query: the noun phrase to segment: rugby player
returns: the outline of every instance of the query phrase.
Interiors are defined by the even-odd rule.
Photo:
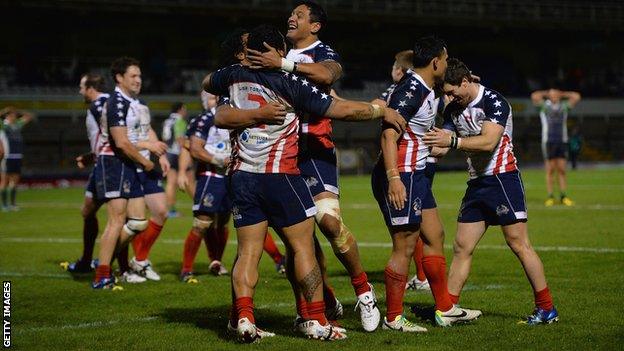
[[[178,217],[179,214],[175,207],[177,186],[178,171],[178,160],[181,150],[181,146],[184,142],[184,138],[187,127],[187,109],[183,102],[174,102],[171,109],[171,113],[167,119],[163,122],[162,139],[168,145],[167,155],[171,168],[167,174],[166,193],[168,210],[168,217]],[[181,172],[187,172],[185,169]]]
[[[567,186],[566,171],[568,151],[568,140],[567,119],[569,111],[581,100],[581,96],[578,92],[570,91],[561,91],[557,89],[550,89],[543,91],[536,91],[531,94],[531,99],[534,105],[539,108],[539,113],[542,126],[542,149],[544,160],[546,175],[546,184],[548,195],[545,205],[549,207],[555,205],[555,200],[553,192],[553,179],[556,175],[558,182],[560,194],[559,201],[566,206],[573,206],[574,202],[566,195]]]
[[[300,128],[300,148],[298,160],[298,167],[313,196],[314,202],[318,210],[315,219],[321,231],[329,241],[336,256],[348,272],[357,298],[356,307],[360,309],[361,324],[366,331],[374,331],[379,324],[380,314],[373,289],[362,266],[356,239],[349,229],[344,223],[340,213],[338,175],[335,145],[332,140],[332,130],[331,121],[327,116],[311,114],[303,117]],[[303,76],[306,80],[316,84],[322,93],[330,94],[332,84],[340,78],[342,71],[339,55],[328,45],[319,40],[319,36],[327,25],[327,15],[320,5],[311,1],[303,1],[294,8],[287,22],[288,26],[287,37],[293,47],[283,59],[275,48],[266,47],[270,50],[262,52],[248,49],[248,58],[254,67],[280,69]],[[316,252],[323,276],[328,319],[333,320],[339,319],[343,313],[342,306],[335,296],[328,281],[325,258],[318,241],[315,235]]]
[[[430,285],[435,302],[435,322],[441,326],[448,326],[456,322],[463,322],[476,319],[481,315],[480,311],[464,309],[453,304],[447,288],[446,265],[444,254],[444,233],[431,189],[431,184],[424,176],[426,159],[430,154],[429,147],[423,143],[422,138],[434,123],[437,110],[434,105],[435,95],[433,88],[436,81],[443,79],[446,69],[448,56],[445,43],[440,39],[433,37],[424,37],[417,40],[414,46],[413,61],[414,70],[408,70],[388,97],[388,107],[397,109],[409,124],[404,134],[397,133],[393,128],[383,128],[381,143],[382,154],[373,172],[372,179],[373,192],[382,212],[393,242],[392,254],[385,269],[386,295],[387,312],[382,328],[404,332],[423,332],[427,330],[407,320],[403,315],[403,297],[409,271],[409,266],[418,236],[423,240],[423,269]]]
[[[298,144],[297,132],[299,121],[295,110],[347,120],[366,120],[383,117],[390,124],[401,130],[405,123],[395,111],[367,103],[347,101],[336,101],[305,78],[294,74],[267,70],[254,71],[242,65],[232,65],[209,75],[205,81],[204,89],[214,94],[229,95],[231,105],[244,111],[237,118],[223,118],[218,108],[215,123],[219,127],[237,128],[233,137],[236,141],[232,168],[233,214],[238,240],[238,251],[232,274],[238,335],[245,340],[253,340],[259,336],[253,313],[253,296],[258,277],[257,267],[267,227],[271,225],[282,237],[293,256],[294,265],[293,269],[299,291],[297,299],[305,299],[307,324],[301,330],[309,337],[329,340],[342,339],[347,335],[334,329],[325,316],[321,273],[314,255],[313,236],[314,216],[317,211],[310,192],[301,176],[297,166]],[[285,51],[284,38],[278,30],[269,26],[261,26],[250,32],[248,44],[249,49],[263,52],[267,50],[262,43],[278,49],[281,56]],[[257,108],[270,102],[278,102],[286,106],[287,113],[282,125],[256,124],[254,114],[244,114],[245,110]]]
[[[449,273],[448,286],[454,304],[458,304],[460,294],[469,274],[473,251],[489,225],[500,225],[507,244],[518,258],[533,289],[535,300],[535,310],[524,322],[533,325],[558,321],[558,314],[547,285],[542,262],[530,243],[528,235],[526,201],[521,177],[513,151],[512,136],[512,113],[511,106],[502,95],[495,91],[472,81],[469,70],[465,64],[456,59],[450,59],[443,87],[444,93],[452,100],[445,110],[443,130],[435,128],[426,134],[424,140],[427,145],[445,150],[450,148],[464,151],[467,157],[470,180],[460,208],[454,245],[454,255]]]
[[[23,154],[23,145],[22,128],[32,120],[33,116],[30,112],[16,109],[12,107],[6,107],[0,111],[0,122],[2,125],[2,140],[4,152],[4,158],[0,163],[0,192],[2,200],[2,212],[17,211],[20,209],[16,204],[17,186],[20,180]]]

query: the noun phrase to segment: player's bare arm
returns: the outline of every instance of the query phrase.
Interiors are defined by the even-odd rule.
[[[194,136],[190,136],[190,155],[195,159],[201,162],[213,164],[219,167],[226,167],[229,161],[228,157],[222,158],[215,155],[210,154],[204,147],[206,143],[204,139]]]
[[[180,190],[187,191],[189,185],[189,181],[186,170],[190,167],[192,162],[189,149],[190,145],[189,139],[185,139],[181,146],[178,161],[178,170],[180,170],[177,179],[178,186]]]
[[[572,108],[581,100],[581,94],[577,92],[571,91],[566,91],[562,92],[562,98],[567,99],[569,107]]]
[[[531,94],[531,98],[533,105],[538,106],[540,106],[545,100],[548,93],[548,91],[544,90],[538,90],[540,91],[536,91]]]
[[[149,136],[149,140],[145,141],[138,141],[136,144],[136,148],[148,150],[153,153],[160,157],[166,153],[168,147],[166,143],[159,141],[157,136],[154,131],[150,127]]]
[[[323,85],[331,85],[341,77],[342,73],[342,67],[337,61],[330,60],[314,63],[296,63],[296,68],[290,72],[305,76],[316,84]],[[258,69],[284,69],[286,65],[292,64],[292,61],[282,57],[276,49],[265,43],[264,46],[269,50],[263,53],[252,49],[247,49],[247,59],[252,63],[251,68]]]
[[[90,165],[95,163],[95,156],[96,155],[91,152],[77,156],[76,158],[77,166],[81,169],[83,169]]]
[[[382,118],[384,122],[390,125],[398,131],[402,133],[406,127],[406,121],[400,114],[393,109],[379,106],[379,105],[361,102],[346,100],[341,101],[333,100],[326,114],[329,118],[348,121],[363,121]]]
[[[276,102],[272,102],[255,109],[247,110],[235,108],[227,104],[217,107],[215,117],[215,126],[227,129],[233,129],[242,128],[258,124],[263,124],[280,125],[284,123],[286,115],[286,107]]]
[[[399,171],[397,167],[397,154],[398,150],[397,143],[401,135],[397,131],[390,127],[385,127],[382,133],[381,140],[381,146],[385,170],[388,181],[388,201],[397,210],[403,209],[407,196],[405,186],[401,180]]]
[[[504,131],[504,127],[494,122],[484,121],[482,127],[480,135],[469,137],[456,138],[450,131],[437,128],[434,127],[433,130],[426,133],[423,139],[428,146],[440,147],[445,148],[449,147],[470,152],[493,152],[499,143]]]
[[[137,149],[129,140],[127,136],[127,128],[125,127],[116,126],[110,128],[110,133],[118,149],[120,149],[124,155],[133,161],[143,166],[146,171],[151,171],[154,167],[154,163],[141,155]]]

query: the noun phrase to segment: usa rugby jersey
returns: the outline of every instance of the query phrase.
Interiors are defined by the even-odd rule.
[[[93,154],[98,155],[100,150],[101,136],[100,121],[104,105],[109,97],[109,94],[101,94],[93,101],[92,101],[87,110],[87,115],[85,121],[87,132],[88,138],[91,146],[91,150]]]
[[[334,148],[334,144],[332,140],[332,128],[330,119],[321,115],[315,114],[311,114],[301,121],[301,133],[306,136],[303,147],[312,151],[315,149],[330,149]],[[326,61],[334,61],[339,62],[340,58],[338,54],[329,46],[320,41],[316,41],[308,47],[300,49],[291,49],[287,54],[286,58],[298,63],[316,63]],[[329,94],[330,90],[329,86],[319,87],[320,91]]]
[[[163,122],[162,133],[162,140],[168,145],[167,153],[176,155],[180,155],[180,146],[177,141],[177,138],[184,136],[187,129],[187,122],[180,114],[176,113],[171,113],[167,119]]]
[[[110,128],[115,127],[126,127],[128,139],[131,143],[136,145],[137,141],[144,141],[149,139],[150,121],[150,113],[146,104],[142,101],[128,96],[122,92],[120,88],[116,87],[114,91],[105,104],[100,122],[102,143],[100,149],[100,154],[105,155],[115,155],[116,148],[113,140],[110,134]],[[149,158],[149,150],[141,150],[140,152],[144,157]]]
[[[205,141],[204,148],[209,154],[224,158],[230,157],[231,153],[230,140],[230,134],[229,130],[216,127],[214,124],[215,108],[205,111],[200,115],[194,119],[193,123],[189,125],[188,132],[189,137],[194,136]],[[207,175],[221,177],[225,174],[225,169],[221,168],[209,163],[198,162],[197,175]]]
[[[491,152],[466,152],[469,173],[471,179],[483,176],[493,175],[517,170],[517,161],[513,153],[512,134],[513,128],[511,107],[504,97],[496,91],[480,86],[478,96],[464,109],[451,102],[445,111],[443,128],[454,131],[461,137],[470,137],[480,135],[484,121],[492,122],[503,126],[504,132],[496,148]]]
[[[407,72],[388,95],[387,102],[389,108],[397,109],[395,110],[404,117],[407,122],[406,130],[398,140],[397,161],[397,167],[400,172],[410,172],[424,169],[426,165],[426,160],[429,154],[429,149],[422,140],[425,134],[434,124],[437,111],[437,106],[434,91],[428,87],[420,75],[408,69]]]
[[[540,107],[540,118],[542,125],[542,143],[568,143],[567,122],[569,107],[567,101],[562,101],[555,103],[547,99]]]
[[[212,93],[216,95],[229,96],[229,104],[236,108],[243,109],[255,109],[271,102],[276,102],[286,107],[286,117],[283,125],[256,125],[232,131],[232,138],[235,142],[232,154],[233,160],[233,170],[241,170],[254,173],[275,173],[300,174],[297,164],[299,116],[301,112],[305,112],[317,115],[324,115],[331,104],[332,100],[331,96],[322,91],[303,77],[285,72],[271,71],[255,71],[237,64],[222,69],[212,74],[211,83]]]

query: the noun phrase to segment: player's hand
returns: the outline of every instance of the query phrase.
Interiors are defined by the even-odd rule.
[[[148,150],[158,156],[165,154],[168,148],[167,144],[163,142],[159,141],[152,141],[154,142],[149,142]]]
[[[186,191],[186,190],[189,185],[189,180],[187,176],[186,172],[180,172],[178,173],[177,182],[178,188],[181,190]]]
[[[384,113],[383,121],[393,127],[399,134],[403,134],[405,132],[407,124],[406,120],[395,110],[391,108],[384,107],[385,115]]]
[[[167,177],[166,176],[169,171],[171,167],[166,155],[161,155],[159,158],[159,164],[161,168],[163,175],[163,177]]]
[[[451,135],[450,131],[448,131],[434,127],[433,129],[425,133],[423,140],[427,146],[446,148],[450,146],[451,139]]]
[[[276,49],[271,46],[265,42],[262,44],[270,51],[263,52],[258,51],[247,48],[247,58],[251,63],[250,68],[255,69],[259,69],[263,68],[268,69],[281,69],[281,56]]]
[[[146,160],[143,164],[143,166],[144,170],[148,172],[154,169],[155,165],[154,164],[151,160]]]
[[[405,207],[405,203],[407,200],[407,196],[405,186],[400,178],[394,178],[389,180],[388,199],[391,205],[397,210],[401,210]]]
[[[94,154],[92,153],[88,153],[79,156],[75,159],[77,163],[78,168],[83,169],[89,165],[94,163]]]
[[[257,122],[262,124],[277,125],[281,125],[284,123],[286,116],[286,110],[285,106],[279,103],[275,102],[271,102],[262,106],[258,110],[259,116]]]

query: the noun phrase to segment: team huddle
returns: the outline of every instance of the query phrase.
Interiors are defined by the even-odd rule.
[[[222,46],[222,68],[206,76],[202,84],[203,112],[186,126],[173,119],[167,123],[169,145],[159,140],[151,125],[150,109],[139,97],[141,89],[140,63],[126,56],[112,62],[111,73],[116,86],[112,94],[104,94],[103,78],[89,73],[81,79],[81,93],[90,104],[86,121],[93,153],[77,158],[81,167],[94,162],[82,212],[85,222],[83,258],[67,266],[71,272],[95,272],[92,289],[121,289],[111,271],[112,260],[118,259],[122,280],[131,283],[160,279],[148,256],[172,209],[163,187],[163,175],[176,171],[178,185],[193,197],[193,223],[185,242],[180,277],[184,283],[197,283],[192,264],[204,238],[211,259],[210,270],[217,275],[229,273],[221,261],[228,236],[227,224],[231,216],[236,229],[237,253],[231,270],[232,302],[227,330],[245,343],[276,335],[259,327],[254,315],[254,291],[259,278],[258,265],[263,251],[267,251],[290,282],[296,307],[295,329],[310,339],[334,340],[347,339],[347,331],[336,322],[344,315],[343,307],[334,294],[327,273],[326,258],[315,232],[316,225],[329,242],[333,252],[350,276],[363,329],[371,333],[379,327],[400,332],[427,332],[426,328],[407,320],[403,314],[403,299],[406,289],[430,289],[435,302],[435,324],[445,327],[478,319],[483,312],[459,306],[460,294],[470,272],[473,251],[489,225],[500,226],[507,243],[522,264],[535,295],[535,311],[523,321],[531,326],[559,321],[540,260],[528,238],[526,202],[522,180],[513,150],[511,106],[501,94],[480,84],[463,62],[449,57],[447,45],[435,36],[416,39],[412,50],[398,52],[392,72],[394,84],[372,103],[341,99],[331,87],[343,74],[340,55],[318,39],[328,20],[324,10],[316,3],[304,2],[293,9],[285,38],[277,28],[266,25],[233,33]],[[369,281],[361,259],[356,238],[341,216],[339,190],[336,148],[332,140],[332,120],[358,122],[376,119],[382,124],[380,156],[371,176],[372,191],[392,241],[392,251],[384,271],[386,312],[383,318],[373,285]],[[448,274],[444,250],[444,231],[432,189],[435,162],[453,149],[465,152],[470,177],[459,211],[453,257]],[[104,204],[109,218],[101,237],[98,259],[93,261],[93,247],[98,228],[95,212]],[[282,257],[267,229],[272,228],[283,241],[287,250]],[[408,280],[409,267],[413,257],[419,270],[417,276]],[[128,261],[128,246],[131,242],[136,256]],[[195,179],[186,175],[195,160]],[[436,126],[436,116],[442,116],[443,124]],[[179,105],[171,113],[184,113]],[[286,39],[293,48],[287,52]]]

